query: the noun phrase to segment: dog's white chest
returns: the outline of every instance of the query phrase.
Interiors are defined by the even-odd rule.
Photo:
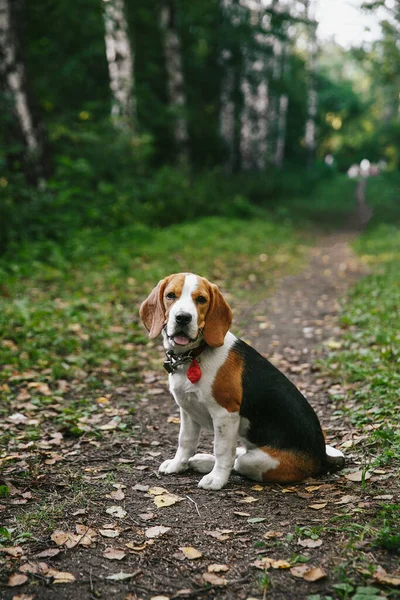
[[[187,377],[185,368],[185,373],[176,373],[169,378],[170,386],[170,390],[179,406],[186,412],[199,424],[204,428],[212,429],[212,419],[209,410],[209,404],[211,400],[211,391],[208,386],[200,384],[192,384]]]

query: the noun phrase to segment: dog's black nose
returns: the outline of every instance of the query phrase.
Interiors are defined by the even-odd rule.
[[[182,312],[182,313],[177,314],[175,318],[177,323],[180,325],[184,326],[188,324],[192,321],[192,316],[191,314]]]

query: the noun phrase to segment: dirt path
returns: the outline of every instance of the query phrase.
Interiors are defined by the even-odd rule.
[[[350,482],[340,474],[287,487],[276,485],[257,486],[234,474],[222,492],[207,492],[196,488],[200,475],[192,473],[169,477],[159,477],[157,469],[162,460],[173,455],[178,435],[178,411],[168,392],[160,359],[158,367],[147,367],[137,391],[139,403],[135,416],[135,436],[129,442],[116,439],[113,445],[98,451],[94,444],[86,450],[86,465],[81,466],[93,483],[102,478],[114,484],[114,496],[105,501],[103,497],[91,497],[83,511],[71,511],[71,523],[83,523],[93,529],[96,542],[85,547],[79,544],[53,558],[39,555],[51,544],[41,541],[31,548],[30,561],[42,560],[60,571],[74,574],[76,582],[56,587],[38,569],[20,590],[38,600],[114,598],[118,600],[150,599],[154,597],[246,600],[251,598],[304,599],[315,593],[339,598],[331,586],[342,581],[342,565],[350,558],[343,555],[349,536],[338,524],[341,517],[363,505],[369,508],[371,487],[364,491],[359,483]],[[339,445],[352,437],[350,426],[335,416],[335,407],[328,392],[334,382],[325,380],[316,367],[316,361],[341,333],[337,324],[338,298],[364,271],[350,250],[348,234],[322,237],[310,253],[309,263],[300,274],[283,279],[272,296],[235,316],[233,331],[251,343],[287,374],[305,394],[318,413],[331,443]],[[175,504],[158,508],[152,491],[156,485],[179,497]],[[103,553],[107,547],[123,552],[124,557],[106,560]],[[306,570],[311,578],[321,573],[311,567],[321,568],[327,576],[312,583],[303,579]],[[0,596],[8,600],[19,593],[3,586]],[[196,558],[187,557],[182,549],[190,547],[202,554]],[[205,435],[200,446],[209,452],[211,437]],[[357,457],[347,452],[348,467],[357,464]],[[112,506],[119,506],[125,513],[105,513]],[[121,573],[128,576],[121,581],[106,578]],[[370,517],[367,509],[359,518],[360,523]]]

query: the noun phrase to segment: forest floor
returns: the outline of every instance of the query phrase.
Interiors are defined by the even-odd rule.
[[[68,415],[60,409],[63,393],[72,413],[86,376],[77,369],[75,387],[60,377],[57,382],[58,398],[54,399],[55,380],[40,378],[35,370],[14,373],[3,386],[3,391],[15,390],[8,415],[9,444],[2,456],[3,476],[0,537],[1,541],[0,595],[4,600],[91,599],[142,600],[186,598],[248,600],[255,598],[324,600],[329,598],[362,600],[392,596],[400,582],[395,554],[376,542],[387,523],[381,512],[394,501],[399,487],[389,465],[378,468],[365,460],[363,440],[369,435],[356,426],[342,405],[358,384],[347,382],[323,365],[329,353],[342,347],[346,326],[339,320],[340,298],[367,270],[351,249],[351,233],[319,235],[315,246],[302,248],[302,266],[297,260],[290,276],[282,274],[266,298],[260,282],[236,304],[233,331],[255,347],[285,373],[307,397],[320,418],[329,443],[341,449],[347,457],[344,471],[294,485],[257,485],[233,473],[226,488],[218,492],[198,490],[199,474],[189,472],[168,477],[158,475],[158,464],[175,453],[180,416],[167,388],[167,377],[162,368],[163,348],[151,344],[128,348],[138,359],[132,381],[102,367],[107,392],[92,394],[87,413],[80,411],[79,423],[68,424]],[[200,450],[210,451],[211,435],[203,435]],[[28,428],[40,428],[40,436],[25,437]],[[77,323],[70,330],[79,337],[85,334]],[[43,398],[41,405],[31,399],[35,392]],[[374,430],[373,415],[367,425]],[[74,426],[81,428],[74,438]]]

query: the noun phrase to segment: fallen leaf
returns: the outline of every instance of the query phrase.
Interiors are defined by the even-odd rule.
[[[344,495],[340,500],[336,501],[336,504],[342,505],[340,504],[346,504],[354,502],[358,500],[357,496],[348,495]]]
[[[148,493],[155,496],[164,494],[168,494],[168,490],[165,489],[165,488],[154,486],[156,487],[153,487],[148,489]]]
[[[309,505],[309,509],[310,508],[314,510],[320,510],[326,507],[328,503],[326,502],[322,503]]]
[[[126,509],[125,511],[121,506],[115,505],[117,506],[112,506],[106,509],[106,513],[110,514],[118,518],[122,519],[126,517],[127,513]]]
[[[387,573],[385,569],[380,566],[378,566],[376,571],[374,574],[374,579],[379,583],[387,585],[396,587],[400,586],[400,576],[394,576]]]
[[[49,569],[48,565],[46,563],[42,562],[29,562],[20,566],[19,569],[21,572],[28,573],[46,573]]]
[[[108,559],[111,560],[121,560],[127,555],[124,551],[112,548],[113,547],[107,547],[104,551],[103,553],[103,557]]]
[[[22,585],[28,580],[28,578],[25,574],[13,573],[9,578],[7,586],[14,587]]]
[[[59,571],[56,569],[49,569],[46,574],[46,576],[54,578],[53,579],[53,583],[57,584],[66,583],[72,583],[75,581],[75,577],[72,573]]]
[[[214,563],[207,567],[208,572],[212,573],[225,572],[229,570],[229,568],[227,565]]]
[[[285,569],[290,568],[291,565],[288,561],[279,559],[279,561],[269,557],[265,557],[256,560],[253,564],[256,568],[263,569],[268,569],[271,567],[275,569]]]
[[[250,517],[250,513],[243,512],[237,511],[233,511],[233,515],[234,514],[241,517]]]
[[[19,557],[23,555],[23,551],[22,547],[18,546],[14,547],[8,547],[0,548],[0,552],[4,552],[10,556],[14,557],[15,558]]]
[[[20,413],[16,413],[12,415],[8,416],[6,420],[16,425],[25,423],[28,419],[29,418]]]
[[[154,526],[147,529],[146,528],[145,535],[146,537],[151,539],[159,537],[163,535],[171,529],[170,527],[166,527],[161,525],[159,526]]]
[[[119,536],[120,534],[120,532],[116,530],[108,529],[100,529],[99,532],[100,533],[102,537],[111,538],[115,538]]]
[[[48,558],[53,557],[57,555],[61,552],[61,550],[57,548],[49,548],[45,550],[44,550],[39,553],[34,555],[35,558]]]
[[[319,539],[318,540],[308,539],[308,538],[303,540],[299,539],[298,538],[297,544],[303,547],[308,548],[315,548],[320,547],[323,543],[323,541]]]
[[[275,531],[269,531],[265,533],[263,537],[268,539],[279,538],[283,536],[284,535],[283,532]]]
[[[216,586],[223,586],[227,585],[227,579],[219,576],[213,573],[212,573],[207,572],[202,575],[203,580],[206,582]]]
[[[155,516],[155,514],[153,513],[140,513],[138,516],[143,520],[147,521],[148,520],[152,520]]]
[[[304,574],[310,569],[309,565],[298,565],[291,568],[290,569],[290,573],[294,576],[299,578],[303,578]]]
[[[251,496],[247,496],[238,501],[241,503],[253,503],[258,501],[258,499]]]
[[[147,546],[147,542],[141,545],[135,545],[135,544],[131,542],[127,542],[126,544],[125,542],[125,546],[134,551],[139,552],[144,550]]]
[[[305,572],[303,579],[310,582],[318,581],[319,580],[326,577],[326,574],[321,567],[314,567]]]
[[[200,558],[204,555],[199,551],[193,547],[180,547],[179,549],[182,551],[186,558],[190,560],[192,560]]]
[[[29,383],[28,384],[28,388],[37,390],[37,392],[45,396],[49,396],[53,395],[47,383],[41,382],[31,382]]]
[[[257,491],[263,491],[263,486],[259,485],[255,485],[251,487],[252,490]]]
[[[34,599],[34,595],[29,594],[18,594],[20,595],[13,596],[12,600],[32,600]]]
[[[136,484],[136,485],[132,487],[132,489],[137,491],[146,492],[149,490],[149,486],[147,485]]]
[[[254,524],[260,523],[266,521],[266,518],[249,518],[247,523]]]
[[[141,573],[141,570],[138,570],[132,573],[125,573],[121,571],[120,572],[106,577],[106,579],[116,581],[121,581],[132,578],[136,576]]]
[[[107,423],[99,427],[99,430],[106,431],[112,430],[116,429],[119,425],[121,421],[121,418],[117,416],[116,416]]]
[[[51,536],[51,540],[55,542],[58,545],[63,545],[68,541],[69,537],[68,533],[61,531],[57,530],[56,532],[55,530]]]
[[[166,493],[168,494],[163,494],[155,496],[154,500],[154,504],[159,508],[171,506],[183,500],[184,499],[174,494],[172,494]]]
[[[75,525],[76,532],[80,537],[79,544],[85,546],[89,546],[96,540],[97,536],[97,532],[93,529],[85,525],[79,523]]]
[[[360,471],[354,471],[350,473],[347,473],[344,477],[350,481],[356,482],[360,482],[364,480],[367,480],[371,478],[371,474],[370,472]]]
[[[167,422],[170,423],[176,424],[180,424],[180,419],[179,417],[171,416],[169,418],[168,416]]]
[[[225,541],[229,539],[229,535],[225,534],[224,534],[220,531],[214,530],[216,531],[205,531],[204,533],[218,540],[219,541]]]
[[[122,500],[125,498],[125,494],[121,488],[119,488],[115,491],[113,491],[107,496],[115,500]]]

